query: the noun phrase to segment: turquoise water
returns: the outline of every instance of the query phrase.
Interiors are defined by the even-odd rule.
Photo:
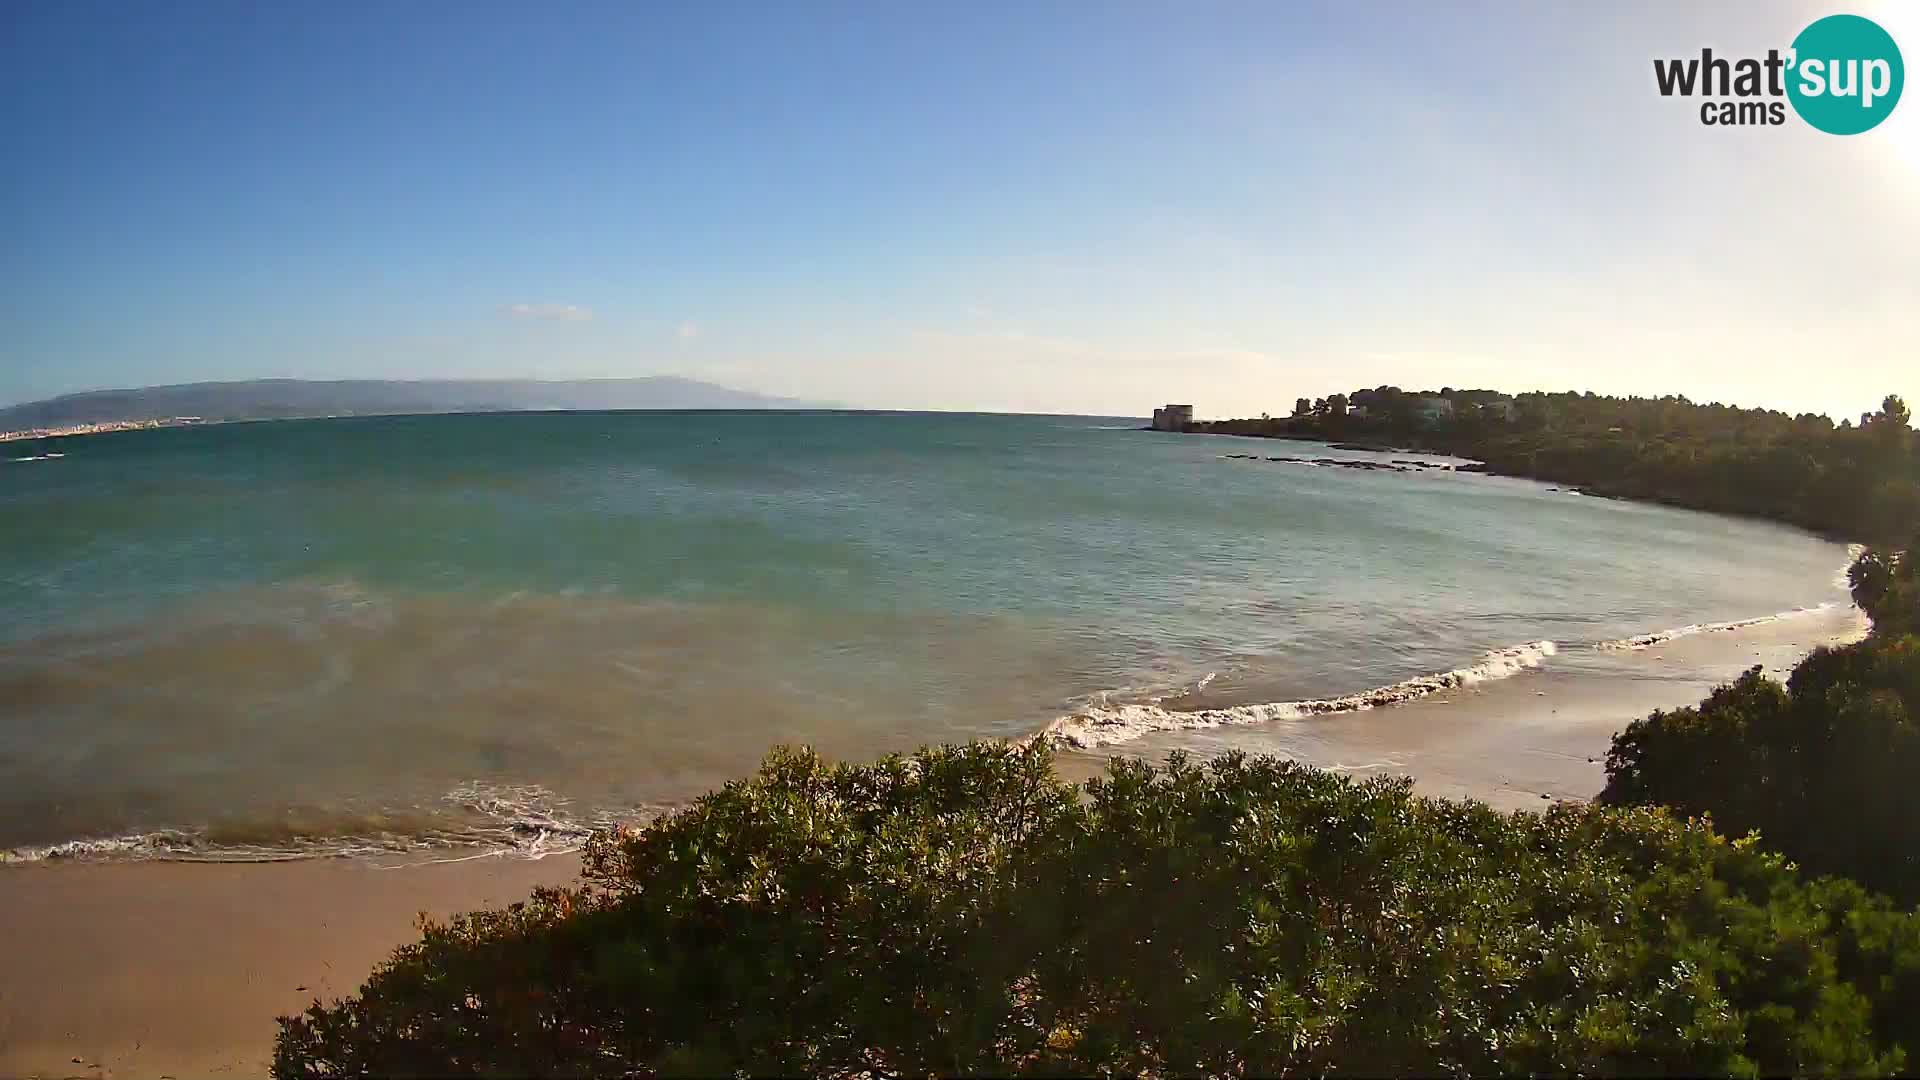
[[[1145,433],[1130,419],[864,413],[613,413],[364,418],[167,429],[62,440],[65,458],[0,462],[0,849],[256,856],[485,840],[528,848],[569,842],[583,826],[682,801],[748,770],[773,743],[807,742],[834,756],[865,758],[941,739],[1026,736],[1049,728],[1079,745],[1115,745],[1198,714],[1341,713],[1441,683],[1512,677],[1635,635],[1841,602],[1842,546],[1768,524],[1580,496],[1528,482],[1441,470],[1367,471],[1225,458],[1240,453],[1391,461],[1314,444]]]

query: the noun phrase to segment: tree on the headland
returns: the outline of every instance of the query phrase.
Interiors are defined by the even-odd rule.
[[[587,889],[541,891],[530,902],[429,926],[350,998],[283,1020],[273,1067],[276,1076],[782,1074],[853,1076],[952,1073],[1052,1075],[1662,1073],[1731,1075],[1900,1073],[1920,1057],[1920,919],[1843,881],[1805,881],[1778,856],[1659,811],[1560,806],[1544,814],[1500,814],[1476,803],[1414,798],[1407,780],[1358,781],[1284,761],[1229,755],[1210,764],[1117,762],[1082,791],[1054,779],[1045,748],[972,745],[835,768],[806,753],[775,753],[759,772],[633,834],[599,840],[586,857]]]
[[[1293,412],[1293,417],[1306,417],[1311,415],[1313,410],[1312,402],[1309,398],[1301,397],[1296,400]]]
[[[1920,634],[1920,558],[1913,553],[1920,551],[1920,534],[1904,549],[1870,548],[1849,569],[1849,580],[1855,603],[1871,617],[1876,632],[1884,634]]]
[[[1897,395],[1889,395],[1883,401],[1879,413],[1863,414],[1860,428],[1872,436],[1884,455],[1895,460],[1906,453],[1912,436],[1910,428],[1911,415],[1903,399]]]
[[[1881,543],[1901,541],[1920,527],[1920,444],[1914,437],[1908,408],[1898,396],[1890,396],[1857,427],[1815,415],[1698,404],[1683,397],[1617,398],[1574,393],[1503,395],[1492,391],[1444,389],[1455,410],[1451,418],[1422,417],[1415,404],[1417,397],[1393,386],[1355,390],[1346,401],[1364,407],[1364,415],[1335,412],[1336,396],[1314,403],[1310,412],[1276,420],[1228,420],[1196,424],[1194,430],[1214,433],[1371,441],[1478,458],[1492,472],[1570,484],[1595,493],[1773,519],[1856,540]]]
[[[1607,759],[1608,785],[1600,798],[1611,804],[1659,804],[1686,814],[1710,815],[1718,828],[1735,835],[1757,830],[1764,845],[1788,854],[1811,872],[1846,875],[1907,905],[1920,903],[1920,636],[1920,599],[1912,553],[1919,545],[1904,551],[1873,549],[1856,561],[1849,574],[1857,604],[1873,619],[1873,632],[1853,645],[1817,649],[1797,666],[1784,686],[1755,668],[1694,707],[1658,712],[1633,723],[1615,737]]]

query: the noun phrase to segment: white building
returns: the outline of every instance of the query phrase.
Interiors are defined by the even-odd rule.
[[[1184,431],[1185,427],[1193,422],[1193,405],[1169,404],[1153,411],[1152,429],[1162,431]]]
[[[1454,405],[1451,399],[1436,395],[1418,396],[1413,403],[1415,416],[1424,424],[1432,424],[1453,419],[1455,412]]]

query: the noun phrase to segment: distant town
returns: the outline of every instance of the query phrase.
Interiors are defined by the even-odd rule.
[[[839,408],[835,403],[776,397],[673,376],[650,376],[626,379],[544,380],[310,380],[273,379],[95,390],[0,408],[0,439],[39,439],[135,429],[250,420],[521,411],[575,411]]]
[[[162,419],[124,420],[88,423],[0,432],[0,442],[15,441],[86,435],[118,431],[146,429],[200,424],[204,422],[201,417],[173,417]]]

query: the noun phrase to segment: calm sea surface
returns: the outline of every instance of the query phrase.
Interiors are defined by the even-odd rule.
[[[1134,421],[1052,417],[812,413],[485,414],[283,422],[124,433],[63,440],[64,458],[12,461],[38,448],[0,444],[0,847],[12,861],[56,854],[258,856],[486,842],[537,850],[574,842],[584,826],[683,801],[749,770],[772,744],[806,742],[835,757],[868,758],[932,741],[1056,732],[1083,745],[1115,745],[1201,712],[1257,720],[1263,709],[1329,714],[1443,683],[1514,676],[1638,635],[1843,602],[1844,547],[1776,526],[1564,493],[1530,482],[1434,470],[1391,472],[1227,459],[1239,453],[1391,461],[1316,444],[1143,433]]]

